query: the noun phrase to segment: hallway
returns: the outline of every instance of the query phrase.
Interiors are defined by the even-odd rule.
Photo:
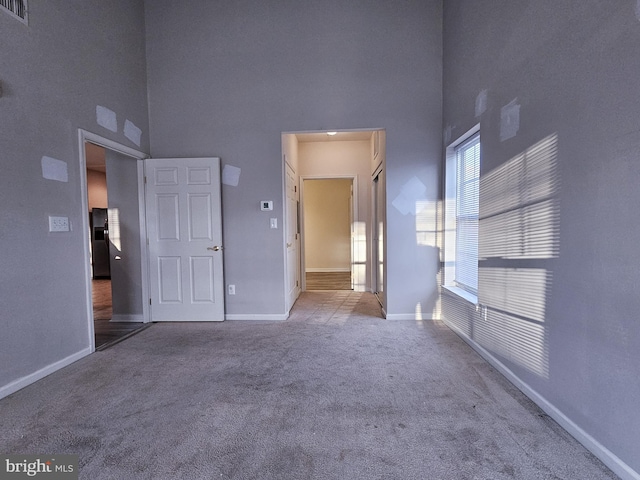
[[[459,480],[464,479],[612,479],[617,477],[441,323],[424,321],[384,321],[374,295],[347,291],[303,292],[286,322],[227,321],[220,323],[160,323],[110,348],[87,357],[0,401],[0,444],[7,455],[34,452],[79,454],[81,479],[397,479]]]

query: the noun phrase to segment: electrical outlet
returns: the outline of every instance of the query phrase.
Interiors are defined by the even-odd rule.
[[[68,217],[54,216],[49,216],[49,232],[66,232],[70,231],[69,225],[69,221]]]
[[[235,295],[236,291],[235,290],[235,285],[233,284],[229,284],[228,287],[228,294],[231,295]]]

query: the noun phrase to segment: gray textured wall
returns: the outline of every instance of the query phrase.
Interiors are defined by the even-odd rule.
[[[81,218],[88,214],[81,207],[78,137],[78,128],[89,130],[132,147],[136,147],[121,133],[125,117],[143,130],[141,149],[148,149],[143,5],[141,1],[121,0],[44,1],[29,1],[29,26],[24,25],[4,13],[0,15],[0,79],[4,93],[0,100],[0,221],[2,225],[0,237],[3,253],[0,257],[0,386],[5,386],[65,358],[87,349],[90,343],[85,305],[84,266]],[[68,182],[44,179],[40,161],[44,155],[67,163]],[[96,123],[96,105],[105,106],[118,114],[118,133],[113,133]],[[70,233],[48,233],[48,215],[68,216],[73,229]]]
[[[141,230],[140,225],[138,187],[138,160],[107,149],[106,154],[106,170],[110,219],[109,229],[110,237],[110,260],[112,287],[112,311],[114,321],[143,321],[142,275],[147,273],[147,269],[142,264],[142,253],[140,247]],[[117,218],[117,225],[111,220]]]
[[[441,118],[441,1],[407,2],[336,1],[313,2],[285,1],[214,1],[192,0],[178,3],[162,0],[146,3],[146,11],[151,143],[153,156],[220,156],[223,162],[243,169],[238,187],[223,187],[223,204],[226,282],[236,284],[236,295],[227,299],[227,314],[284,314],[283,230],[270,230],[268,220],[259,209],[259,200],[274,200],[274,213],[282,220],[282,175],[281,132],[330,129],[385,128],[387,136],[387,182],[389,202],[398,196],[406,183],[416,176],[424,186],[419,196],[434,201],[438,198]],[[432,303],[437,291],[435,276],[421,272],[419,265],[434,273],[437,268],[437,249],[416,244],[416,216],[388,208],[388,313],[411,314],[419,303]]]
[[[640,203],[640,130],[637,123],[640,116],[640,23],[635,1],[541,1],[531,2],[447,0],[444,9],[444,126],[452,141],[480,121],[482,146],[481,202],[499,198],[506,205],[505,191],[525,176],[529,179],[518,187],[536,197],[536,187],[553,185],[547,216],[536,226],[527,213],[543,205],[535,199],[524,199],[509,212],[524,223],[513,231],[497,220],[508,217],[506,212],[480,221],[480,249],[491,252],[480,261],[480,299],[488,307],[484,315],[448,294],[443,299],[444,317],[485,348],[575,424],[634,469],[640,472],[640,408],[640,333],[638,284],[640,280],[638,245],[640,223],[634,206]],[[551,135],[557,139],[557,153],[547,153],[554,170],[543,173],[549,177],[534,179],[520,154],[524,152],[530,163],[535,155],[529,148]],[[502,108],[513,101],[520,106],[519,127],[516,136],[506,139]],[[530,255],[530,251],[547,241],[546,254]],[[486,89],[486,110],[475,100]],[[487,238],[495,233],[500,245],[489,246]],[[509,250],[513,247],[529,250],[520,256]],[[489,188],[488,178],[499,180]],[[519,170],[509,181],[505,175]],[[527,236],[537,229],[539,237]]]

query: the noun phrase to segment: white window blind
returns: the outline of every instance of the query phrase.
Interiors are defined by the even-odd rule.
[[[455,284],[461,288],[477,295],[478,283],[478,225],[479,203],[480,147],[480,135],[476,134],[455,148],[457,178],[456,179],[456,240],[455,271]]]

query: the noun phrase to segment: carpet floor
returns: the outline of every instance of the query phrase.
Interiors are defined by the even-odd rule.
[[[0,405],[0,452],[7,454],[79,454],[81,479],[449,479],[612,479],[617,477],[439,321],[384,321],[374,295],[347,291],[303,293],[287,322],[158,323],[109,349],[95,353],[1,400]]]

